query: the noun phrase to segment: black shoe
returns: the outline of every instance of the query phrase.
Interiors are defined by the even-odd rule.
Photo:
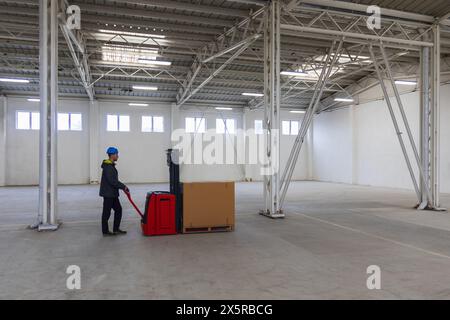
[[[109,232],[105,233],[103,233],[103,235],[104,237],[113,236],[115,235],[115,233]]]
[[[127,232],[119,229],[118,230],[113,232],[114,235],[123,235],[127,234]]]

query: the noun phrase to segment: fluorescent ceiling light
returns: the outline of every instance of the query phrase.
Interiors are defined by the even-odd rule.
[[[32,102],[40,102],[40,99],[38,98],[28,98],[27,101]]]
[[[259,97],[263,97],[264,95],[265,94],[257,93],[242,93],[242,95],[247,96]]]
[[[24,79],[20,79],[6,78],[0,78],[0,82],[4,82],[21,83],[29,83],[29,80]]]
[[[145,86],[137,85],[133,85],[132,88],[136,90],[149,90],[154,91],[158,90],[158,88],[154,86]]]
[[[228,107],[217,107],[214,109],[219,110],[232,110],[232,108]]]
[[[164,39],[167,37],[164,35],[151,34],[139,33],[131,32],[115,30],[110,30],[100,29],[99,32],[106,33],[121,35],[124,35],[138,37],[144,37],[155,38]]]
[[[171,64],[171,62],[169,61],[164,61],[144,59],[138,59],[138,62],[141,63],[157,65],[166,66],[170,66]]]
[[[308,76],[308,73],[301,71],[284,71],[280,72],[281,75],[297,77],[300,76]]]
[[[335,98],[334,101],[339,102],[354,102],[354,99],[350,98]]]
[[[145,107],[149,105],[146,103],[130,103],[127,105],[132,106],[140,106]]]
[[[416,86],[417,84],[417,82],[415,81],[407,81],[401,80],[397,80],[396,79],[395,84],[404,85]]]
[[[303,110],[291,110],[290,113],[294,113],[303,114],[307,111]]]

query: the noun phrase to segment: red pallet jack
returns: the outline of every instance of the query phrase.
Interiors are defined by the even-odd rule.
[[[157,191],[147,193],[145,209],[144,214],[142,213],[133,200],[129,192],[125,192],[130,202],[140,216],[141,218],[141,227],[144,236],[165,235],[177,234],[176,226],[175,209],[175,196],[167,192]]]

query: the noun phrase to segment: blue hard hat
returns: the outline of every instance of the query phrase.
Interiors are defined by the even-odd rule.
[[[113,147],[109,147],[106,152],[108,155],[114,154],[118,154],[119,152],[117,148]]]

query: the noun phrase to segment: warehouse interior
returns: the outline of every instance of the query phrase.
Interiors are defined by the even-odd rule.
[[[450,147],[450,5],[448,0],[61,0],[0,0],[0,257],[0,299],[440,299],[449,299],[450,261]],[[112,145],[121,150],[117,168],[139,208],[145,208],[147,192],[170,189],[171,179],[166,150],[176,147],[175,133],[182,132],[191,137],[205,137],[209,131],[221,136],[234,152],[231,161],[243,154],[246,159],[221,163],[193,162],[179,163],[180,179],[182,183],[234,183],[233,226],[228,232],[209,232],[143,237],[139,217],[125,195],[121,195],[125,236],[106,238],[100,232],[102,201],[98,192],[105,150]],[[67,288],[67,266],[78,265],[82,271],[81,289],[73,290]],[[369,266],[378,266],[381,271],[381,288],[368,288]],[[264,141],[254,150],[249,142],[239,143],[239,133],[249,130]],[[258,152],[266,163],[246,161]]]

